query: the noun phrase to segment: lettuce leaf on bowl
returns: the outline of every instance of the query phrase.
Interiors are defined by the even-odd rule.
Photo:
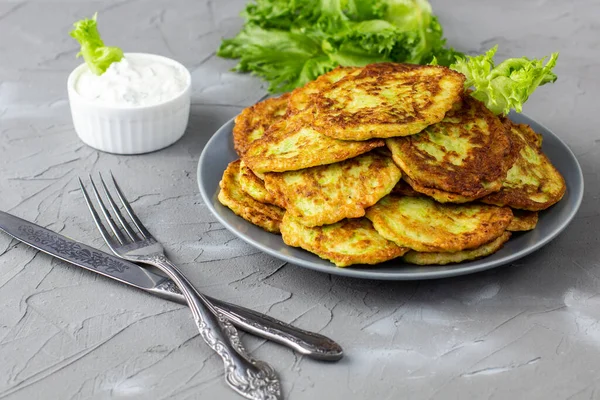
[[[496,114],[506,114],[512,109],[518,112],[522,112],[522,106],[529,97],[539,86],[556,81],[557,77],[552,71],[556,64],[558,57],[558,52],[550,54],[548,62],[544,65],[545,57],[541,59],[529,59],[525,57],[507,59],[495,66],[493,58],[497,50],[497,45],[484,54],[477,56],[458,59],[450,68],[462,73],[467,77],[465,88],[473,88],[471,95],[486,104],[487,108]]]
[[[74,24],[74,28],[69,34],[79,42],[81,49],[77,56],[83,56],[84,60],[92,72],[97,75],[103,74],[113,62],[119,62],[123,57],[123,52],[120,48],[105,46],[101,38],[97,28],[97,14],[94,14],[93,18],[80,20]]]

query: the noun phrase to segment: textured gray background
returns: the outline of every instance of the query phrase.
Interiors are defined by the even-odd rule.
[[[0,208],[95,246],[104,247],[86,211],[75,181],[78,175],[112,169],[124,183],[139,214],[197,286],[208,294],[255,308],[302,327],[330,335],[343,345],[348,356],[335,365],[314,362],[275,345],[245,337],[254,354],[271,362],[281,374],[285,396],[291,399],[421,399],[512,398],[585,399],[600,398],[600,262],[599,205],[600,113],[598,107],[600,88],[600,4],[596,1],[432,1],[452,46],[477,54],[498,43],[500,57],[528,55],[535,58],[559,50],[558,81],[537,91],[524,111],[557,133],[576,153],[584,171],[587,187],[581,211],[568,229],[544,249],[512,265],[476,275],[438,281],[400,283],[361,281],[329,276],[282,263],[251,248],[220,226],[201,202],[194,173],[201,150],[213,132],[229,118],[264,95],[266,86],[257,79],[229,72],[233,62],[214,57],[221,37],[234,35],[242,22],[237,16],[244,2],[199,0],[53,1],[34,0],[26,3],[0,1]],[[0,235],[0,398],[21,399],[223,399],[235,398],[223,383],[220,362],[201,341],[186,308],[157,299],[57,261]],[[77,45],[68,35],[71,23],[98,10],[104,41],[129,51],[158,53],[182,61],[193,73],[192,116],[187,134],[174,146],[154,154],[126,157],[100,153],[82,144],[73,132],[65,88],[67,75],[76,65]]]

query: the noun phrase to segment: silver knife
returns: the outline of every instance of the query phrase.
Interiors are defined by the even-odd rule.
[[[7,213],[0,211],[0,229],[14,238],[54,257],[161,297],[182,304],[187,304],[182,294],[173,282],[168,278],[135,264],[81,243],[42,227]],[[336,361],[342,358],[343,354],[342,348],[334,341],[322,335],[304,330],[252,310],[211,298],[209,299],[223,315],[238,327],[248,332],[279,343],[315,359],[330,361]]]

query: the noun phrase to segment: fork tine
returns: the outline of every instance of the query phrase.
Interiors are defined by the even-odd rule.
[[[100,196],[100,195],[92,178],[90,174],[89,178],[91,183],[92,188],[101,211],[104,216],[106,221],[117,238],[120,244],[123,245],[128,242],[128,241],[113,220],[110,214],[106,208],[103,201]]]
[[[78,178],[81,190],[82,190],[83,196],[86,203],[94,221],[101,234],[101,235],[109,247],[112,249],[117,245],[114,240],[106,229],[94,207],[81,179],[82,178]]]
[[[135,232],[131,228],[128,223],[123,217],[119,209],[108,190],[107,186],[104,181],[102,176],[99,172],[99,176],[105,197],[106,197],[114,214],[123,227],[132,242],[137,240],[137,236]]]
[[[114,185],[116,189],[117,195],[124,207],[127,213],[139,231],[145,239],[151,239],[152,236],[135,214],[129,203],[123,194],[114,176],[111,171],[111,177]]]

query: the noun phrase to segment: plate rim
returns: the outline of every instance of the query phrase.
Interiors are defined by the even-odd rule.
[[[211,137],[204,146],[198,162],[196,179],[202,199],[213,215],[222,225],[237,237],[254,247],[270,255],[288,263],[321,272],[355,278],[377,280],[423,280],[447,278],[475,273],[502,266],[524,257],[536,251],[557,237],[572,222],[582,203],[584,191],[584,185],[583,172],[577,158],[569,146],[557,135],[545,126],[522,113],[517,118],[526,120],[527,124],[535,123],[553,136],[567,152],[574,162],[579,180],[579,190],[571,195],[575,196],[575,206],[570,210],[568,215],[552,233],[534,244],[499,260],[482,261],[478,264],[466,267],[453,269],[435,270],[435,266],[424,266],[424,271],[419,273],[411,272],[388,272],[384,274],[377,274],[377,269],[346,267],[342,268],[332,265],[328,266],[315,264],[311,262],[286,255],[265,246],[248,235],[239,231],[229,224],[213,206],[211,197],[206,191],[201,179],[203,171],[202,166],[208,153],[206,149],[210,148],[213,143],[218,140],[225,130],[232,130],[236,115],[223,124]],[[512,111],[508,118],[516,115]]]

